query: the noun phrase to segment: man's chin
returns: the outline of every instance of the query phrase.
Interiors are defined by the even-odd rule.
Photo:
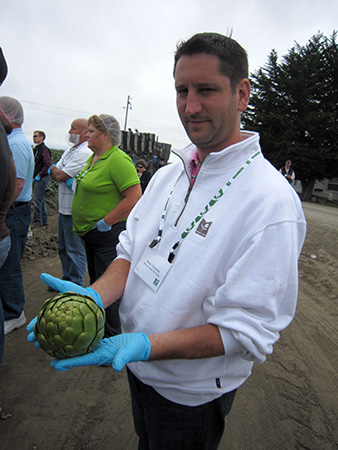
[[[194,132],[190,132],[188,133],[187,133],[192,143],[196,145],[197,146],[203,146],[208,144],[209,140],[205,134],[201,133]]]

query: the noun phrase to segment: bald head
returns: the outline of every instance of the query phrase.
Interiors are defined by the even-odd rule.
[[[79,135],[80,138],[79,143],[83,143],[83,142],[87,141],[86,134],[87,128],[88,126],[87,119],[82,118],[78,118],[73,121],[69,130],[69,133]]]

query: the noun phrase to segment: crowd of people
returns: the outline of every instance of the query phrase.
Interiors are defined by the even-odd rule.
[[[241,130],[241,114],[248,106],[250,95],[247,54],[233,38],[214,33],[200,33],[178,44],[174,60],[177,111],[192,144],[177,152],[178,161],[156,172],[149,182],[146,162],[140,159],[135,165],[118,147],[119,127],[115,117],[105,114],[91,116],[86,124],[79,119],[72,123],[69,136],[72,145],[47,172],[59,183],[59,249],[63,272],[63,280],[42,273],[41,278],[51,290],[89,295],[108,312],[112,306],[111,322],[107,324],[106,336],[93,351],[83,356],[52,361],[51,366],[60,371],[91,365],[111,366],[117,372],[127,367],[135,429],[139,439],[139,449],[217,449],[223,434],[226,416],[230,411],[237,391],[250,375],[254,363],[263,363],[272,352],[281,332],[292,320],[296,310],[298,282],[298,260],[306,234],[306,223],[299,198],[288,182],[263,156],[259,142],[259,133]],[[30,153],[17,122],[22,123],[22,115],[6,106],[0,96],[0,112]],[[19,197],[11,207],[14,214],[29,215],[29,188],[26,197]],[[82,263],[86,255],[91,285],[84,288]],[[36,317],[28,325],[28,340],[37,344],[33,331]],[[31,185],[33,166],[23,178]],[[22,303],[13,310],[13,318],[22,312]],[[72,242],[67,244],[68,229],[73,231]]]
[[[118,147],[120,140],[120,125],[112,115],[104,114],[87,119],[79,118],[72,121],[67,138],[69,147],[53,165],[51,150],[45,145],[46,135],[42,130],[34,130],[31,144],[23,133],[24,111],[20,102],[13,97],[0,96],[1,178],[0,235],[0,365],[3,358],[4,336],[23,326],[27,320],[24,312],[25,298],[21,266],[21,261],[29,232],[43,226],[48,226],[48,214],[45,195],[51,179],[58,183],[58,252],[62,268],[62,278],[83,287],[87,264],[91,284],[95,281],[115,258],[119,234],[125,227],[125,221],[132,208],[142,195],[140,176],[133,161]],[[121,332],[117,303],[107,308],[106,336],[112,336]],[[0,58],[1,74],[1,85],[7,75],[7,64],[1,48]]]
[[[58,251],[62,268],[62,279],[70,281],[83,286],[87,265],[91,284],[100,277],[116,256],[116,249],[119,234],[125,227],[126,218],[142,194],[139,177],[134,163],[127,154],[118,148],[120,136],[120,127],[118,121],[112,116],[107,114],[95,115],[88,119],[80,118],[72,121],[68,134],[69,148],[63,153],[59,161],[53,164],[50,150],[44,143],[46,136],[43,131],[34,131],[33,136],[34,143],[32,147],[21,130],[24,116],[22,105],[13,97],[0,97],[0,114],[4,122],[11,127],[11,132],[6,139],[13,155],[16,172],[16,189],[20,189],[20,193],[14,196],[5,220],[10,232],[11,246],[7,257],[0,272],[1,285],[0,290],[4,316],[4,335],[24,325],[26,321],[24,310],[25,302],[21,268],[21,262],[29,228],[33,230],[42,226],[48,226],[48,214],[46,206],[45,193],[51,179],[58,183]],[[112,336],[121,332],[117,303],[106,309],[106,336]]]

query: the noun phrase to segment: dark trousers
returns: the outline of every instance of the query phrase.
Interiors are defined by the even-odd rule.
[[[176,404],[164,398],[151,387],[143,383],[127,369],[132,402],[132,408],[135,430],[139,438],[138,450],[217,450],[225,428],[225,418],[230,412],[234,399],[237,390],[227,393],[208,403],[193,407]]]
[[[94,228],[83,237],[85,244],[87,259],[89,278],[90,276],[90,284],[97,280],[105,271],[117,255],[116,248],[118,241],[119,233],[125,229],[126,223],[123,221],[114,225],[110,231],[106,232],[101,232]],[[120,298],[106,309],[105,337],[113,336],[121,333],[121,325],[119,315]]]
[[[21,265],[21,261],[25,247],[31,216],[31,207],[30,202],[23,203],[19,202],[10,207],[6,219],[6,224],[10,231],[11,245],[8,255],[3,265],[0,270],[0,296],[2,303],[5,321],[17,318],[21,315],[24,307],[25,301],[22,272]]]
[[[33,223],[39,223],[44,225],[48,225],[48,213],[46,208],[45,193],[50,181],[50,176],[48,175],[43,177],[38,181],[33,181],[33,200],[34,208],[33,219]]]
[[[10,236],[8,236],[1,240],[0,241],[0,269],[6,259],[11,245]],[[1,298],[0,299],[0,366],[1,364],[3,359],[4,349],[4,317]]]

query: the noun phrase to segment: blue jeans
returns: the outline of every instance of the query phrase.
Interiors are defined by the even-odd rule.
[[[59,213],[58,218],[58,251],[62,266],[62,270],[63,274],[62,279],[64,280],[71,281],[81,286],[84,286],[84,278],[86,270],[86,257],[85,246],[80,236],[73,234],[73,227],[72,216]]]
[[[34,206],[33,223],[39,223],[44,225],[48,225],[48,215],[46,207],[45,196],[45,192],[49,184],[50,180],[50,176],[48,175],[43,177],[38,181],[34,181],[33,186],[33,202]]]
[[[234,398],[237,390],[227,393],[208,403],[193,407],[174,403],[166,399],[159,394],[150,386],[144,384],[127,369],[132,403],[132,408],[135,430],[139,438],[138,450],[217,450],[225,428],[225,417],[230,413]]]
[[[26,242],[31,215],[31,206],[29,201],[28,203],[15,204],[10,207],[6,219],[6,224],[10,231],[11,245],[8,255],[3,265],[0,270],[0,296],[2,303],[4,314],[4,321],[20,317],[23,310],[25,301],[21,265],[21,261]]]
[[[90,284],[94,283],[105,271],[117,255],[116,249],[119,239],[119,234],[126,228],[126,222],[122,221],[114,225],[110,231],[105,232],[101,232],[96,229],[89,231],[83,238],[85,244],[90,282]],[[120,298],[111,305],[106,308],[105,337],[113,336],[122,333],[119,314]]]
[[[0,269],[6,259],[11,245],[10,236],[6,236],[3,240],[0,241]],[[1,299],[0,300],[0,366],[1,364],[3,359],[4,345],[4,317]]]

